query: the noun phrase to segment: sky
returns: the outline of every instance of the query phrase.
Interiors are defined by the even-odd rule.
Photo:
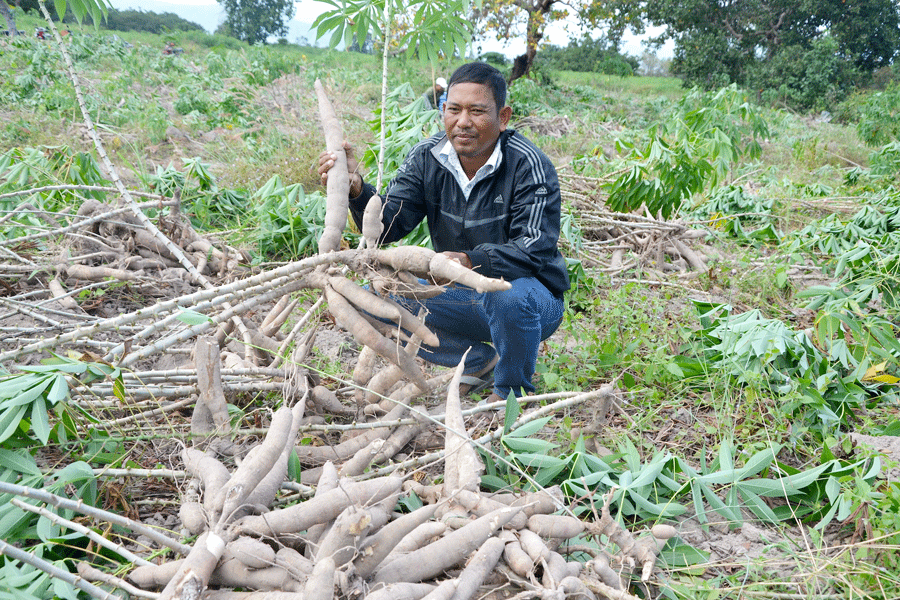
[[[190,6],[192,11],[202,11],[210,22],[215,22],[216,18],[202,9],[208,8],[212,14],[221,15],[222,9],[215,0],[179,0],[175,2],[136,0],[110,0],[110,4],[117,9],[135,8],[165,12],[182,13],[182,7]],[[567,46],[571,38],[581,37],[581,33],[574,23],[554,22],[545,31],[545,40],[552,44],[563,47]],[[516,37],[506,42],[490,40],[476,43],[482,52],[495,51],[513,57],[524,52],[524,37]],[[331,8],[329,4],[312,0],[300,0],[295,2],[296,8],[294,21],[310,23],[321,13]],[[639,39],[626,33],[621,51],[631,55],[639,56],[645,51]],[[671,50],[665,48],[660,52],[660,56],[671,56]],[[309,41],[314,43],[314,36],[309,36]],[[197,18],[189,19],[197,22]],[[200,24],[208,27],[205,22]],[[289,41],[295,41],[289,37]]]

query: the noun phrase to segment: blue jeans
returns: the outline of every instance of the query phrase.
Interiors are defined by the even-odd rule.
[[[511,289],[501,292],[481,293],[464,286],[452,287],[436,297],[422,301],[396,298],[414,313],[422,305],[427,312],[424,322],[440,341],[440,347],[422,345],[418,356],[429,362],[448,367],[457,366],[466,350],[472,347],[466,359],[465,373],[470,374],[482,371],[497,354],[498,361],[494,369],[494,392],[505,399],[511,390],[516,396],[535,392],[531,380],[534,373],[540,342],[554,333],[562,321],[564,306],[563,299],[555,297],[536,278],[521,278],[511,281]]]

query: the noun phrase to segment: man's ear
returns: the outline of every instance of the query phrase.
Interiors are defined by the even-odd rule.
[[[507,105],[500,109],[499,115],[500,125],[500,131],[505,131],[508,124],[511,118],[512,112],[511,106]]]

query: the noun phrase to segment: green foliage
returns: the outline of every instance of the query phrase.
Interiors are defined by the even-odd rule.
[[[612,48],[607,40],[600,38],[595,40],[588,37],[578,40],[571,40],[568,46],[564,48],[552,45],[542,48],[535,61],[535,65],[544,66],[553,70],[563,70],[585,72],[594,72],[625,77],[633,75],[639,69],[639,62],[637,58],[622,54]]]
[[[748,2],[722,4],[703,0],[653,0],[646,5],[646,15],[651,24],[667,26],[658,40],[674,39],[675,48],[672,70],[688,85],[711,89],[734,83],[759,91],[767,100],[786,102],[797,108],[825,108],[844,97],[851,86],[856,72],[869,73],[892,62],[896,55],[900,36],[900,7],[891,0],[864,0],[849,6],[841,0],[828,0],[817,2],[777,2],[763,4]]]
[[[270,36],[284,36],[287,31],[287,23],[293,18],[295,7],[293,0],[217,0],[224,10],[226,15],[225,20],[220,27],[221,31],[250,44],[265,43]]]
[[[893,82],[883,91],[876,92],[863,96],[855,107],[855,116],[858,120],[856,128],[860,138],[866,145],[876,147],[897,141],[900,136],[900,84]]]
[[[632,141],[616,140],[621,152],[628,152],[626,172],[608,185],[609,195],[607,204],[613,211],[628,212],[645,205],[652,212],[665,218],[676,212],[685,201],[708,187],[714,188],[723,182],[741,156],[758,157],[761,151],[759,140],[768,134],[768,125],[762,116],[733,85],[713,93],[705,93],[695,90],[683,98],[675,107],[675,114],[650,129],[650,141],[642,148]]]
[[[852,89],[858,74],[852,64],[839,54],[837,40],[828,36],[815,39],[809,48],[797,45],[783,47],[767,61],[755,64],[748,68],[746,77],[743,83],[751,89],[762,90],[761,99],[768,104],[783,104],[800,110],[825,110],[844,100]]]
[[[171,31],[205,31],[201,25],[187,20],[171,12],[155,13],[157,12],[130,9],[126,10],[119,10],[111,8],[103,25],[108,29],[122,31],[141,31],[161,34]]]
[[[325,196],[319,193],[305,194],[300,184],[284,185],[279,176],[274,176],[253,195],[256,217],[259,224],[256,239],[260,255],[268,259],[295,259],[305,256],[313,255],[318,252],[317,243],[323,229],[325,210]]]
[[[396,3],[391,0],[320,0],[336,7],[319,15],[313,24],[317,32],[317,40],[330,33],[329,46],[333,49],[342,43],[346,47],[351,47],[355,40],[366,40],[371,33],[382,39],[386,28],[382,22],[386,1],[391,1],[391,6],[395,19],[402,19],[402,26],[391,28],[393,46],[406,51],[408,56],[416,55],[421,59],[435,64],[443,57],[450,57],[463,53],[472,35],[472,23],[468,20],[469,0],[454,0],[450,2],[438,2],[434,0],[415,0],[403,3]]]
[[[801,470],[776,461],[780,446],[767,444],[760,448],[742,451],[726,436],[712,462],[703,461],[698,468],[685,460],[663,452],[655,452],[649,461],[644,461],[638,449],[627,440],[619,443],[616,453],[601,458],[586,451],[584,437],[579,437],[568,452],[559,452],[559,445],[534,436],[552,420],[549,416],[514,428],[519,412],[517,402],[508,402],[504,420],[506,433],[501,437],[501,454],[482,453],[487,468],[481,484],[493,490],[559,486],[580,515],[604,504],[608,492],[612,494],[613,513],[619,523],[642,523],[673,519],[685,513],[685,500],[693,506],[694,513],[701,524],[709,523],[711,512],[730,527],[739,527],[744,521],[744,508],[762,522],[774,524],[802,519],[819,523],[816,528],[824,528],[834,520],[843,521],[854,511],[882,495],[862,491],[873,484],[881,468],[880,460],[839,461],[827,453],[821,464]]]
[[[74,563],[85,556],[78,545],[83,543],[83,535],[66,530],[48,520],[10,504],[11,495],[3,493],[0,497],[0,538],[9,544],[26,547],[28,552],[54,565],[64,571],[74,570]],[[43,475],[31,455],[26,452],[0,448],[0,480],[63,495],[95,507],[98,501],[96,480],[89,465],[82,462],[74,462],[48,477]],[[79,597],[76,588],[33,567],[6,560],[0,568],[0,597],[20,599],[53,597],[75,600]],[[77,516],[70,510],[59,510],[60,516],[71,520]],[[28,504],[39,505],[39,501],[19,498]]]
[[[436,110],[428,109],[424,99],[414,91],[408,82],[396,87],[389,92],[382,107],[375,109],[373,118],[368,122],[375,139],[380,139],[382,110],[385,114],[383,161],[383,180],[388,181],[393,178],[409,151],[424,138],[439,132],[441,127]],[[379,147],[373,144],[366,150],[362,159],[362,165],[371,173],[377,173]]]
[[[74,151],[66,146],[36,148],[12,148],[0,156],[0,193],[21,191],[43,186],[66,184],[108,186],[109,182],[104,178],[96,161],[90,154]],[[39,211],[46,211],[52,214],[78,203],[86,196],[105,202],[105,193],[95,191],[75,193],[69,190],[49,190],[29,193],[0,200],[0,211],[7,213],[24,204],[29,204]],[[40,215],[30,211],[22,211],[3,225],[0,236],[10,239],[30,233],[25,227],[46,226]]]
[[[696,208],[685,215],[689,220],[708,220],[710,228],[724,232],[744,243],[755,245],[764,242],[778,242],[783,235],[775,229],[775,216],[772,212],[774,201],[749,195],[742,186],[729,185],[714,190],[708,199]]]
[[[14,437],[32,444],[35,440],[46,446],[52,435],[56,441],[65,441],[68,436],[64,418],[55,427],[49,420],[50,410],[59,413],[64,411],[79,410],[76,405],[69,404],[69,377],[78,377],[81,383],[89,383],[94,380],[112,378],[122,400],[124,389],[119,370],[100,363],[89,363],[62,357],[54,357],[36,365],[18,367],[24,374],[7,376],[0,379],[0,444]]]

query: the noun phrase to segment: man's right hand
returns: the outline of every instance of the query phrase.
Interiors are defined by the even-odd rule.
[[[354,149],[346,140],[343,145],[346,154],[349,179],[349,197],[354,198],[359,196],[362,192],[362,178],[359,172],[359,164],[355,157]],[[327,186],[328,171],[334,166],[336,158],[333,152],[326,150],[319,155],[318,172],[323,186]]]

